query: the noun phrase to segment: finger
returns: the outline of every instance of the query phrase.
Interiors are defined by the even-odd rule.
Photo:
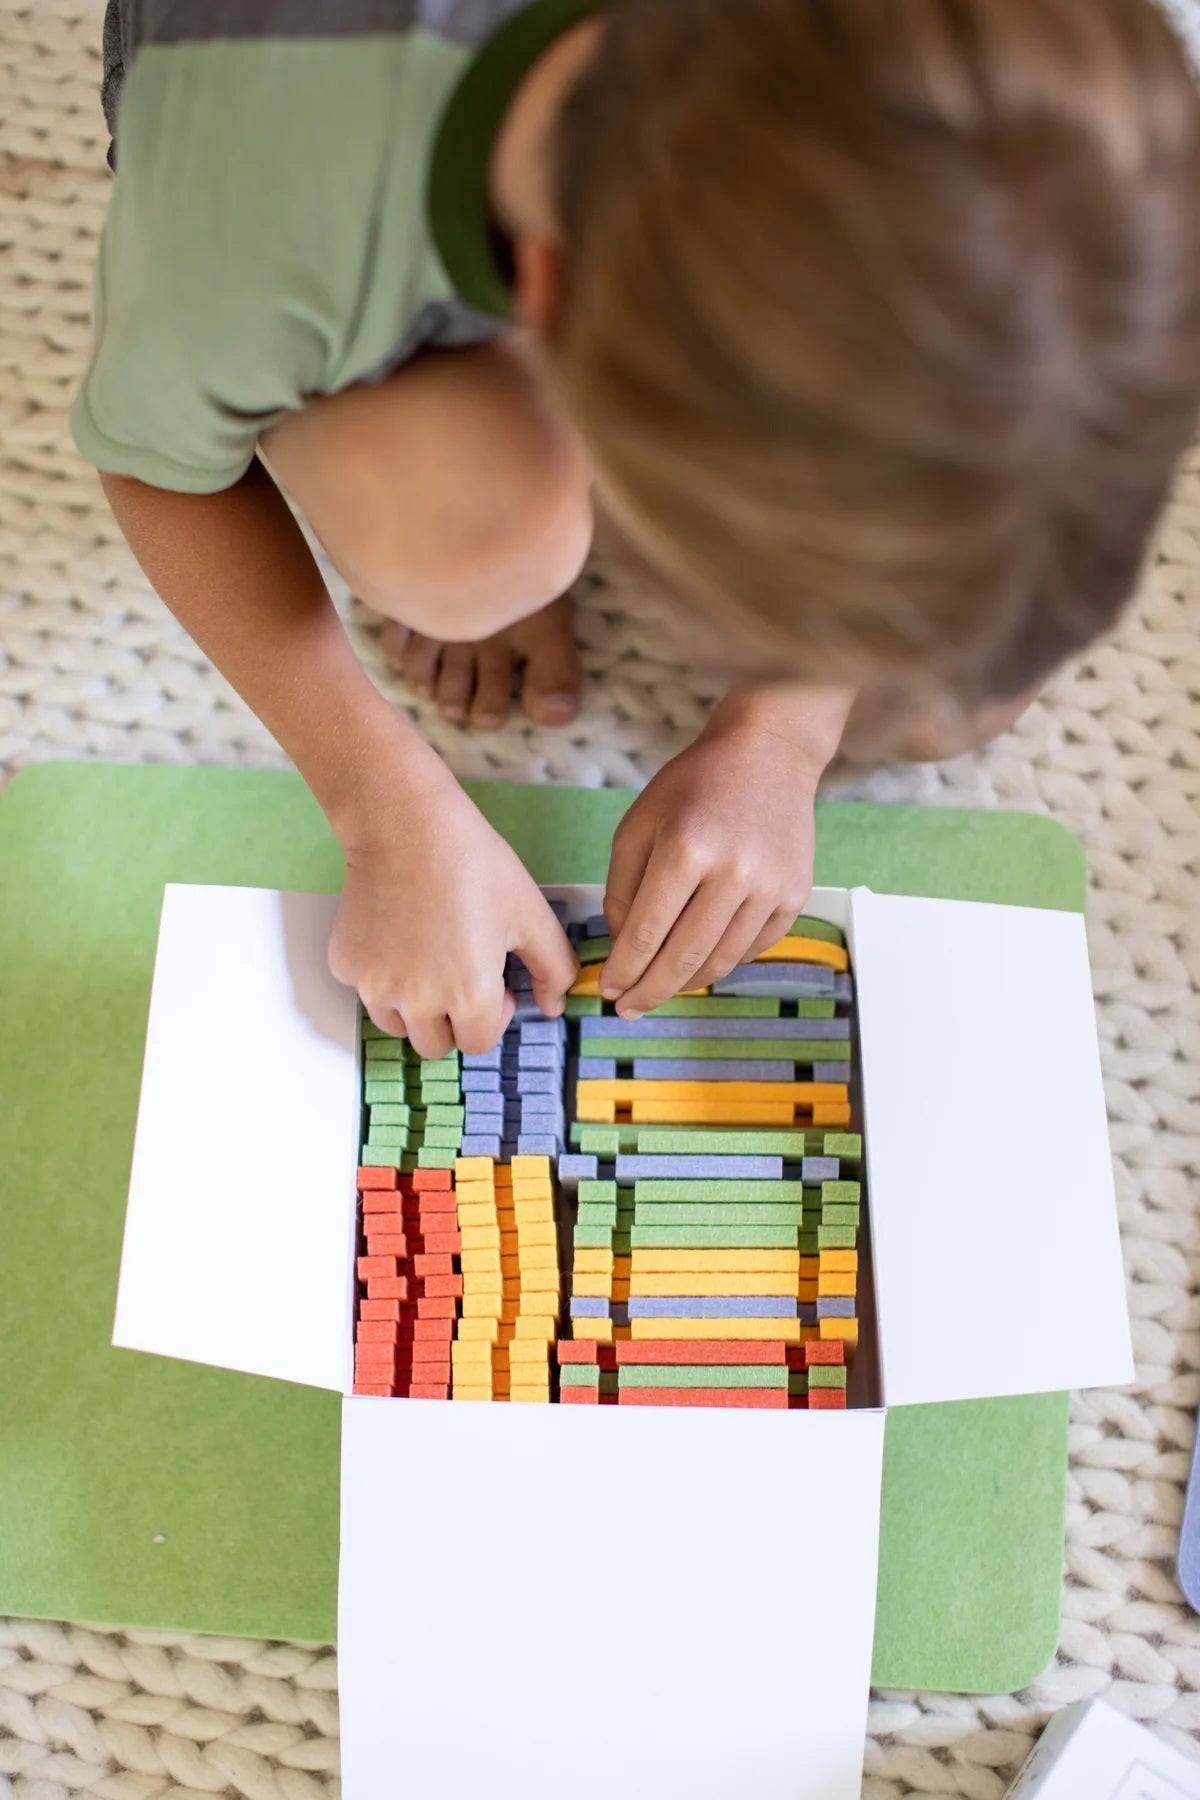
[[[446,1055],[454,1046],[454,1035],[449,1017],[445,1015],[431,1015],[421,1018],[407,1018],[409,1040],[422,1059],[438,1060]]]
[[[362,1002],[364,1009],[374,1024],[389,1037],[398,1038],[407,1038],[407,1030],[403,1017],[395,1007],[385,1003],[370,1004],[364,997]]]
[[[616,940],[622,930],[645,874],[654,845],[655,825],[647,812],[644,825],[636,801],[634,807],[622,822],[614,836],[603,906],[611,937]],[[601,971],[601,991],[605,992],[604,981],[606,970]]]
[[[494,999],[482,1006],[464,1011],[455,1011],[451,1020],[455,1044],[464,1055],[479,1055],[494,1048],[511,1021],[516,1002],[513,994],[500,985]]]
[[[769,925],[778,915],[770,909],[769,902],[756,898],[749,898],[738,908],[725,931],[694,978],[695,986],[707,986],[726,975],[734,968],[751,959],[782,933],[769,936]]]
[[[476,651],[474,644],[448,643],[443,645],[437,679],[436,701],[439,712],[447,719],[460,720],[466,717],[471,701],[475,681]]]
[[[606,998],[624,997],[639,982],[654,961],[698,888],[694,869],[682,863],[677,853],[657,846],[651,854],[623,922],[618,931],[600,977],[599,992]],[[704,945],[705,954],[711,946],[711,941]]]
[[[678,914],[657,951],[640,976],[623,993],[617,1007],[620,1016],[633,1020],[682,991],[700,985],[698,974],[730,926],[740,907],[741,889],[726,883],[702,883]]]
[[[531,974],[533,998],[543,1013],[555,1018],[562,1012],[565,994],[579,973],[579,962],[562,927],[545,899],[537,893],[522,919],[513,948]]]
[[[470,714],[471,723],[479,729],[499,729],[507,720],[512,694],[512,652],[505,642],[492,640],[478,646],[475,695]]]
[[[409,628],[392,619],[384,622],[381,634],[381,646],[385,660],[394,669],[402,671],[404,666],[404,653],[411,635]]]
[[[434,691],[437,671],[443,647],[441,642],[413,632],[403,652],[403,671],[406,679],[415,693],[424,698],[432,697]]]
[[[740,960],[751,961],[787,935],[801,910],[801,906],[786,906],[775,909],[768,920]]]

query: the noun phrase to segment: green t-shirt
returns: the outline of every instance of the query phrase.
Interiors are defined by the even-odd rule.
[[[599,6],[600,0],[251,0],[139,0],[139,31],[120,98],[116,179],[95,269],[93,353],[71,413],[73,436],[82,455],[99,468],[184,493],[218,492],[245,473],[261,432],[308,397],[381,376],[424,348],[478,342],[504,328],[509,296],[487,209],[486,166],[503,112],[528,68],[558,35]]]

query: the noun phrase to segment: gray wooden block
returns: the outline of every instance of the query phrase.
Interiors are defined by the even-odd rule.
[[[634,1080],[659,1081],[722,1081],[790,1083],[795,1079],[794,1066],[791,1062],[726,1059],[651,1058],[634,1060],[633,1067]],[[591,1064],[591,1059],[580,1066],[590,1074]]]
[[[673,1297],[631,1297],[627,1303],[629,1318],[773,1318],[795,1320],[798,1314],[798,1301],[788,1297],[766,1296],[705,1296]]]
[[[590,1058],[577,1065],[578,1078],[582,1086],[588,1080],[612,1080],[617,1078],[617,1063],[614,1059]]]
[[[767,963],[740,965],[720,980],[712,984],[711,991],[714,996],[735,995],[750,997],[762,996],[775,998],[834,997],[837,992],[837,975],[822,965]]]
[[[816,1318],[851,1318],[855,1316],[856,1303],[853,1297],[829,1297],[818,1297],[816,1304]]]
[[[783,1175],[783,1157],[752,1155],[737,1156],[641,1153],[617,1155],[615,1177],[618,1182],[649,1178],[719,1179],[752,1179],[781,1180]]]
[[[604,913],[590,915],[584,923],[584,930],[587,937],[607,936],[609,928]]]
[[[849,1061],[832,1062],[824,1061],[814,1061],[811,1065],[811,1079],[815,1082],[844,1084],[849,1080],[851,1065]]]
[[[825,1180],[834,1180],[839,1178],[839,1159],[835,1157],[819,1156],[806,1156],[801,1160],[800,1171],[800,1178],[804,1184],[817,1184]]]
[[[754,1018],[697,1016],[647,1017],[633,1023],[616,1017],[587,1017],[580,1021],[581,1038],[648,1038],[659,1039],[716,1038],[721,1039],[744,1038],[763,1040],[846,1040],[850,1034],[849,1019]]]

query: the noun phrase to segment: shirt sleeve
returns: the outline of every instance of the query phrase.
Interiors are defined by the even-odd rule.
[[[303,213],[303,192],[275,150],[270,120],[253,111],[256,95],[222,93],[220,65],[175,47],[142,52],[122,97],[116,179],[95,270],[92,356],[73,405],[70,424],[79,453],[97,468],[184,493],[216,492],[236,482],[250,465],[261,431],[324,384],[332,327],[320,278],[320,233]]]

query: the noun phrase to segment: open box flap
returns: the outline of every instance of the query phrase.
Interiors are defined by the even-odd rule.
[[[981,904],[883,896],[855,889],[851,917],[864,1083],[869,1216],[874,1248],[885,1397],[889,1405],[1125,1384],[1134,1376],[1084,922],[1078,914]]]
[[[884,1416],[355,1399],[343,1407],[338,1654],[345,1800],[372,1800],[393,1789],[441,1800],[520,1799],[730,1800],[858,1800],[872,1643]]]
[[[121,1346],[342,1391],[349,1387],[355,1215],[354,1182],[360,1111],[356,996],[329,976],[325,953],[337,900],[327,896],[234,888],[168,886],[165,892],[155,967],[114,1331]]]

